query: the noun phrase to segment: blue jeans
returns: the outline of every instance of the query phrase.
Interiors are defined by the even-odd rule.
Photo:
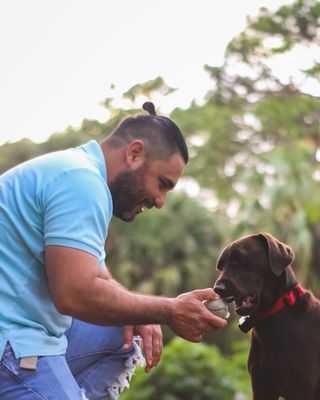
[[[6,400],[92,400],[117,399],[121,391],[128,386],[136,365],[143,365],[144,360],[139,347],[135,343],[127,352],[122,349],[124,331],[122,327],[102,327],[74,320],[66,335],[68,339],[68,347],[66,355],[38,357],[37,370],[28,370],[20,368],[20,361],[15,358],[9,343],[0,363],[0,400]]]

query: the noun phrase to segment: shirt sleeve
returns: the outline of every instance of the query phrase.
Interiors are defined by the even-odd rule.
[[[108,205],[110,199],[107,193],[107,187],[100,176],[93,171],[85,169],[77,169],[69,171],[63,172],[46,185],[45,189],[42,195],[42,203],[44,227],[44,234],[45,246],[50,245],[58,245],[80,249],[96,256],[99,260],[99,266],[104,265],[105,252],[104,247],[111,215]]]

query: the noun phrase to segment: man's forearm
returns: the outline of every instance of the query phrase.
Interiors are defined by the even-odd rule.
[[[172,299],[156,296],[145,295],[131,292],[126,289],[118,282],[111,277],[107,279],[98,277],[78,296],[74,294],[78,299],[77,303],[71,301],[68,309],[62,311],[67,314],[79,319],[99,325],[150,324],[166,324],[170,313],[170,307]]]

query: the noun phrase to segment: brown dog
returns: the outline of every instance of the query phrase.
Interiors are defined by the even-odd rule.
[[[249,316],[240,318],[240,327],[245,333],[252,328],[251,346],[248,362],[248,368],[251,376],[253,395],[253,400],[278,400],[280,395],[286,400],[320,400],[320,302],[309,292],[304,291],[297,282],[291,267],[294,255],[290,248],[268,234],[264,233],[244,237],[232,243],[225,248],[219,258],[216,266],[220,273],[213,289],[221,296],[235,302],[235,311],[242,316]]]

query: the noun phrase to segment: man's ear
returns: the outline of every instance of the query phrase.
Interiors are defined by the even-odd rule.
[[[140,168],[145,162],[146,161],[145,146],[144,142],[141,140],[133,140],[127,147],[125,156],[126,158],[126,162],[129,168],[133,170]]]
[[[260,233],[259,236],[264,238],[267,243],[269,264],[272,271],[276,276],[280,276],[283,271],[293,262],[295,256],[293,252],[290,247],[276,239],[268,233]]]

